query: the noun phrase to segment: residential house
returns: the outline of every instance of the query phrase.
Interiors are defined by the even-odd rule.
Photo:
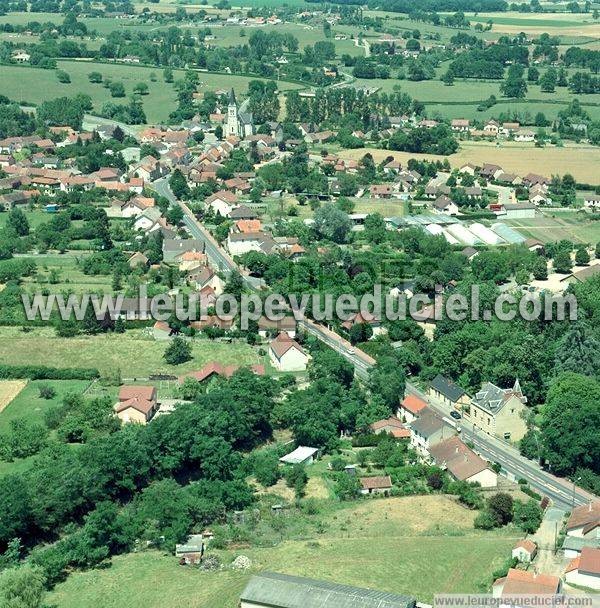
[[[540,185],[547,188],[551,184],[551,179],[537,174],[529,173],[521,179],[524,186],[530,188],[536,185]]]
[[[438,213],[443,213],[449,215],[457,215],[459,211],[458,206],[450,198],[445,195],[441,195],[434,201],[433,206],[433,210]]]
[[[374,422],[370,426],[371,431],[375,434],[385,433],[390,434],[397,439],[410,439],[410,432],[397,417],[392,416],[392,417]]]
[[[565,579],[567,583],[576,585],[590,589],[600,590],[600,549],[587,546],[581,550],[581,554],[573,559],[567,567],[565,573]]]
[[[187,252],[204,252],[204,245],[203,241],[196,239],[164,239],[162,244],[163,260],[166,263],[176,262],[180,256]]]
[[[413,421],[410,426],[411,436],[411,446],[421,457],[428,458],[431,447],[455,435],[457,431],[431,410],[427,410],[422,413],[420,417]]]
[[[438,374],[431,382],[427,393],[432,397],[442,402],[442,403],[459,411],[463,411],[468,408],[470,404],[468,396],[464,390],[451,380],[443,376]]]
[[[416,604],[414,599],[407,596],[344,585],[333,582],[317,580],[269,572],[262,572],[261,574],[253,576],[241,594],[239,608],[340,608],[344,607],[365,608],[415,608]]]
[[[246,206],[242,204],[233,209],[229,215],[230,219],[235,221],[240,220],[254,220],[258,218],[257,214],[253,210]]]
[[[519,441],[527,431],[527,427],[524,417],[527,410],[525,405],[527,398],[523,395],[518,378],[511,389],[503,389],[489,382],[483,384],[481,390],[472,398],[469,416],[473,425],[487,433],[511,441]]]
[[[402,169],[402,165],[400,161],[393,159],[384,166],[383,170],[386,175],[393,175],[399,173]]]
[[[470,163],[466,163],[459,168],[459,172],[461,173],[468,174],[474,177],[477,169],[476,166]]]
[[[415,395],[410,394],[405,396],[401,402],[397,411],[397,415],[399,419],[409,424],[418,418],[423,412],[427,411],[427,403],[423,400]]]
[[[115,413],[120,420],[125,423],[134,422],[132,423],[147,424],[158,409],[156,388],[152,386],[139,386],[131,385],[129,386],[122,386],[119,391],[118,402],[114,407]]]
[[[225,285],[223,280],[210,268],[205,266],[189,272],[186,278],[189,282],[193,284],[196,289],[201,290],[209,287],[216,297],[222,294]]]
[[[198,371],[186,373],[178,378],[179,384],[183,384],[188,377],[199,382],[203,382],[214,377],[220,377],[229,378],[241,368],[237,365],[230,365],[226,366],[216,361],[210,361]],[[260,376],[265,375],[265,369],[263,365],[257,365],[253,365],[248,368],[253,373]]]
[[[134,222],[134,230],[141,231],[148,233],[153,232],[159,228],[159,224],[158,223],[161,218],[161,210],[157,207],[149,207],[143,211],[140,215],[138,215]]]
[[[379,494],[387,495],[392,488],[391,476],[385,475],[387,476],[376,476],[364,477],[359,479],[360,485],[360,493],[364,495]]]
[[[468,132],[470,128],[470,120],[466,119],[453,119],[451,122],[451,129],[456,132]]]
[[[369,191],[372,198],[379,199],[388,199],[392,198],[394,192],[392,184],[374,184],[369,187]]]
[[[148,257],[141,252],[135,252],[128,258],[127,262],[130,268],[134,268],[142,266],[143,267],[147,266],[149,261]]]
[[[552,199],[548,196],[546,188],[539,184],[537,184],[530,188],[529,193],[529,202],[537,206],[542,205],[547,205],[551,203]],[[598,202],[600,207],[600,197],[598,197]]]
[[[503,169],[498,165],[485,163],[482,167],[480,171],[480,176],[486,179],[490,180],[495,179],[496,176],[503,173]]]
[[[266,232],[261,231],[257,232],[235,233],[229,233],[226,242],[227,248],[231,255],[242,255],[250,251],[261,251],[268,253],[273,250],[276,244],[271,235]]]
[[[568,284],[584,282],[585,281],[599,275],[600,273],[600,264],[594,264],[574,272],[561,279],[561,283]]]
[[[498,482],[498,474],[490,468],[487,462],[472,450],[456,435],[429,447],[429,455],[438,467],[446,470],[455,480],[476,483],[485,488],[496,487]]]
[[[272,364],[278,371],[287,372],[294,372],[305,371],[309,360],[309,357],[298,343],[284,332],[282,332],[270,343],[269,350],[269,356]]]
[[[511,568],[508,572],[507,576],[497,579],[492,586],[492,597],[497,598],[516,596],[539,595],[556,595],[561,593],[562,589],[561,579],[556,576],[529,571],[519,570]]]
[[[211,209],[216,214],[218,214],[224,217],[229,217],[235,206],[238,199],[235,194],[226,190],[221,190],[206,198],[205,202],[205,206]]]
[[[584,208],[595,210],[600,208],[600,195],[594,194],[588,194],[583,196]]]
[[[504,122],[500,131],[500,134],[506,136],[511,136],[520,129],[520,122]]]
[[[579,506],[573,508],[566,525],[566,535],[581,538],[600,538],[600,500]]]
[[[514,134],[514,140],[517,142],[531,142],[535,141],[535,132],[531,130],[525,129],[521,129]]]
[[[487,122],[486,123],[483,128],[484,133],[488,136],[492,137],[496,137],[499,133],[500,127],[499,123],[492,119]]]
[[[368,312],[359,311],[352,317],[344,321],[341,325],[346,332],[350,332],[353,326],[360,324],[370,326],[372,333],[372,337],[385,333],[387,330],[382,324],[380,319]]]
[[[272,320],[264,316],[261,316],[258,321],[258,333],[260,337],[264,339],[271,335],[277,335],[282,332],[285,332],[290,338],[295,339],[296,337],[296,319],[292,316],[286,316],[279,320]]]
[[[512,550],[511,554],[512,558],[516,558],[519,562],[524,563],[531,563],[537,554],[537,544],[529,539],[524,539],[518,541]]]

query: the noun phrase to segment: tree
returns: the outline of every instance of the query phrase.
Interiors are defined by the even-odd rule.
[[[535,280],[547,280],[548,276],[547,262],[546,258],[542,256],[537,256],[532,265],[532,270],[533,276]]]
[[[314,225],[315,229],[322,237],[337,243],[342,243],[346,242],[348,235],[351,231],[352,225],[348,215],[332,204],[327,204],[317,209],[314,215]]]
[[[140,95],[148,95],[149,93],[149,88],[147,84],[143,82],[138,82],[134,87],[134,93],[136,93]]]
[[[60,83],[67,84],[71,82],[71,80],[69,75],[66,71],[62,70],[57,70],[56,73],[57,78]]]
[[[527,91],[527,84],[523,76],[524,70],[522,64],[514,64],[509,66],[506,80],[502,83],[500,88],[501,92],[505,97],[514,98],[525,98]]]
[[[498,526],[504,526],[512,521],[513,515],[513,499],[510,494],[499,492],[491,497],[488,501],[487,508],[497,522]]]
[[[446,86],[451,86],[454,84],[455,79],[454,75],[452,71],[448,70],[442,77],[442,80]]]
[[[513,522],[524,532],[530,534],[534,534],[538,529],[542,521],[543,516],[543,512],[539,504],[535,500],[531,499],[524,503],[518,500],[514,501],[514,513]]]
[[[553,259],[553,268],[556,273],[565,274],[569,274],[572,269],[572,263],[570,253],[561,248],[559,251],[557,251]]]
[[[180,337],[175,337],[165,351],[163,356],[166,362],[172,365],[177,365],[183,363],[192,359],[192,347],[189,342]]]
[[[378,213],[368,214],[365,219],[364,224],[364,234],[368,241],[375,244],[380,244],[386,239],[386,226],[385,221],[382,215]]]
[[[600,426],[600,385],[595,379],[572,372],[561,373],[551,384],[541,414],[540,430],[542,435],[545,456],[553,472],[562,475],[572,473],[579,468],[587,468],[600,474],[600,435],[597,431]]]
[[[172,83],[174,79],[173,70],[170,68],[165,68],[163,71],[163,77],[165,82],[168,83]]]
[[[17,207],[15,207],[9,212],[6,224],[7,227],[12,229],[19,236],[25,236],[29,234],[30,228],[28,220],[23,210]]]
[[[88,74],[88,78],[91,83],[101,83],[103,79],[102,73],[95,71]]]
[[[190,195],[190,190],[185,177],[179,169],[175,169],[171,175],[169,181],[169,185],[174,195],[178,198],[186,198]]]
[[[600,373],[600,344],[596,338],[589,332],[587,327],[582,321],[573,325],[563,336],[556,347],[555,358],[555,365],[554,369],[556,374],[569,371],[592,377],[597,377]]]
[[[42,606],[42,600],[44,595],[46,578],[41,568],[34,566],[24,565],[19,567],[7,569],[0,573],[0,606],[3,608],[38,608]]]
[[[335,486],[334,490],[337,497],[342,501],[355,499],[360,495],[360,482],[356,476],[349,475],[345,473],[337,473]]]
[[[556,87],[557,79],[557,73],[554,68],[550,68],[540,77],[539,81],[540,87],[542,92],[554,92]]]
[[[125,92],[124,83],[117,81],[110,82],[109,89],[112,97],[117,98],[125,97]]]
[[[585,246],[582,246],[577,248],[575,256],[575,263],[578,265],[587,265],[590,261],[590,257]]]

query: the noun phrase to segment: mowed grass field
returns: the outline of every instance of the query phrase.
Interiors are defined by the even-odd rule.
[[[53,328],[38,328],[26,334],[14,327],[1,327],[0,332],[0,362],[9,363],[13,365],[44,365],[61,368],[70,367],[97,368],[102,373],[112,373],[119,368],[124,378],[146,377],[150,374],[162,372],[176,375],[199,369],[208,362],[215,360],[227,365],[231,364],[246,365],[259,363],[259,357],[256,351],[245,343],[227,344],[199,339],[193,340],[193,360],[177,366],[168,365],[162,357],[168,345],[168,341],[154,341],[145,330],[130,330],[123,334],[106,334],[68,338],[57,337]]]
[[[149,95],[142,97],[143,106],[149,122],[154,123],[166,120],[169,114],[176,106],[176,92],[172,84],[165,83],[162,77],[162,68],[154,68],[116,64],[110,64],[82,61],[60,61],[57,66],[70,75],[71,83],[63,84],[58,81],[55,71],[21,66],[4,65],[0,66],[0,80],[12,99],[21,102],[38,104],[45,100],[65,96],[73,96],[78,93],[83,92],[90,95],[96,111],[101,110],[102,105],[108,102],[126,105],[136,83],[145,82],[149,88]],[[253,78],[243,76],[212,74],[201,72],[199,76],[199,91],[206,91],[233,87],[239,95],[247,92],[248,84]],[[108,89],[101,84],[90,84],[88,74],[94,71],[100,72],[105,79],[124,82],[126,98],[112,98]],[[300,87],[295,84],[281,81],[277,84],[281,90]],[[175,69],[175,79],[183,78],[183,71]],[[150,77],[153,71],[157,77],[157,82],[151,82]]]
[[[21,388],[18,393],[3,410],[0,405],[0,434],[8,430],[11,420],[22,418],[26,419],[30,422],[43,423],[43,417],[45,412],[55,406],[59,405],[66,394],[71,393],[83,393],[91,382],[80,380],[39,380],[31,381],[19,380],[17,381],[0,381],[0,404],[2,399],[2,394],[7,382],[19,383]],[[53,398],[47,399],[40,397],[39,390],[41,386],[50,386],[57,392]]]
[[[27,383],[25,380],[0,380],[0,414],[2,414],[25,387]],[[1,418],[0,423],[1,425]]]
[[[323,519],[324,532],[314,539],[287,540],[271,548],[219,552],[225,564],[241,553],[252,560],[251,571],[203,572],[177,565],[176,557],[155,552],[144,552],[115,558],[110,568],[73,574],[47,597],[48,602],[64,608],[86,608],[100,605],[104,608],[161,608],[166,605],[172,608],[237,608],[240,593],[253,573],[270,570],[411,595],[424,602],[432,602],[433,591],[453,593],[479,592],[487,585],[492,572],[505,561],[519,533],[478,532],[473,529],[474,514],[443,496],[424,496],[363,501],[336,508]]]
[[[341,150],[337,153],[341,158],[352,159],[359,159],[369,151],[377,164],[390,155],[404,163],[413,158],[442,161],[448,157],[451,166],[457,168],[466,163],[472,163],[478,166],[488,163],[498,164],[506,171],[524,175],[531,172],[549,176],[570,173],[580,182],[596,184],[600,182],[598,170],[600,163],[600,148],[591,146],[573,144],[560,148],[556,147],[536,148],[533,144],[505,142],[498,146],[494,143],[484,142],[461,141],[459,151],[449,157],[365,148],[350,150]]]

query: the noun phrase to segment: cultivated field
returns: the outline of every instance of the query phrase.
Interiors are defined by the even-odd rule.
[[[226,571],[207,573],[178,566],[175,558],[154,552],[132,554],[114,559],[111,568],[73,574],[48,597],[49,601],[64,608],[85,608],[100,604],[105,608],[115,608],[126,605],[130,608],[157,608],[168,604],[172,608],[235,608],[241,591],[252,573],[267,569],[413,595],[422,601],[432,601],[432,589],[441,592],[477,592],[487,583],[492,571],[504,561],[518,535],[509,533],[479,533],[472,529],[474,514],[444,496],[426,496],[363,501],[336,509],[323,519],[324,532],[314,539],[287,540],[273,548],[259,549],[242,549],[235,552],[221,552],[225,564],[241,553],[253,560],[251,572]]]
[[[20,393],[27,384],[26,380],[0,380],[0,413],[3,413],[6,409]]]
[[[57,337],[54,330],[50,328],[37,329],[25,334],[17,328],[2,327],[0,331],[0,362],[9,362],[14,365],[44,365],[62,368],[67,367],[98,368],[102,373],[112,373],[119,368],[124,378],[146,377],[150,374],[163,372],[177,375],[188,371],[197,370],[210,361],[216,360],[226,365],[231,364],[247,365],[260,362],[257,352],[245,343],[228,344],[198,339],[193,341],[193,360],[178,366],[167,365],[162,356],[168,344],[164,341],[156,342],[143,330],[131,330],[124,334],[107,334],[70,338]]]
[[[600,241],[600,222],[587,219],[585,215],[572,212],[544,212],[543,216],[532,219],[517,219],[504,222],[516,228],[519,232],[526,236],[537,239],[543,242],[552,242],[564,239],[578,243],[590,244],[594,245]]]
[[[63,84],[58,81],[55,71],[29,67],[6,65],[0,66],[0,78],[6,91],[10,91],[10,97],[15,100],[21,102],[38,104],[47,99],[65,96],[72,96],[80,92],[84,92],[90,95],[96,111],[99,111],[104,103],[129,103],[127,98],[112,98],[108,89],[101,84],[91,84],[88,79],[88,74],[93,71],[101,72],[105,79],[123,82],[127,95],[131,94],[135,85],[140,82],[147,83],[150,93],[142,98],[145,112],[150,123],[164,121],[176,106],[176,93],[172,84],[165,83],[162,76],[162,68],[154,68],[108,63],[100,63],[85,61],[60,61],[57,66],[71,76],[71,84]],[[252,78],[243,76],[199,73],[200,82],[199,91],[233,87],[240,94],[245,93]],[[298,85],[281,81],[277,85],[283,90],[300,87]],[[175,79],[183,77],[183,71],[175,71]],[[151,82],[150,77],[153,72],[157,77],[157,82]]]
[[[485,163],[494,163],[502,166],[504,170],[522,175],[532,172],[544,175],[563,175],[570,172],[579,182],[596,184],[600,182],[600,175],[597,170],[600,165],[600,148],[591,146],[572,144],[561,147],[538,148],[531,144],[505,142],[500,145],[486,142],[461,141],[459,152],[448,157],[453,168],[469,162],[479,166]],[[342,150],[338,153],[341,158],[360,159],[367,151],[372,154],[375,162],[379,162],[388,156],[393,156],[405,164],[410,158],[417,158],[433,160],[442,160],[447,157],[363,148],[352,150]]]

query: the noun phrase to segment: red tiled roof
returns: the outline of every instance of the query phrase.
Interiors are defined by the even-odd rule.
[[[359,480],[363,489],[367,490],[372,489],[388,489],[392,487],[391,476],[374,476],[372,477],[364,477]]]
[[[530,571],[526,571],[510,569],[506,578],[495,581],[494,586],[504,581],[504,587],[502,593],[503,596],[508,595],[531,594],[543,594],[547,595],[557,593],[560,583],[560,579],[556,576],[544,574],[536,574]]]
[[[405,409],[414,415],[419,415],[422,411],[422,410],[427,408],[427,403],[415,395],[406,395],[401,403],[401,407]]]
[[[119,391],[119,401],[121,402],[136,398],[151,401],[156,401],[156,388],[152,386],[123,385]]]
[[[281,331],[278,336],[270,343],[270,347],[278,359],[279,359],[291,349],[295,348],[304,354],[304,351],[301,346],[286,333]]]

